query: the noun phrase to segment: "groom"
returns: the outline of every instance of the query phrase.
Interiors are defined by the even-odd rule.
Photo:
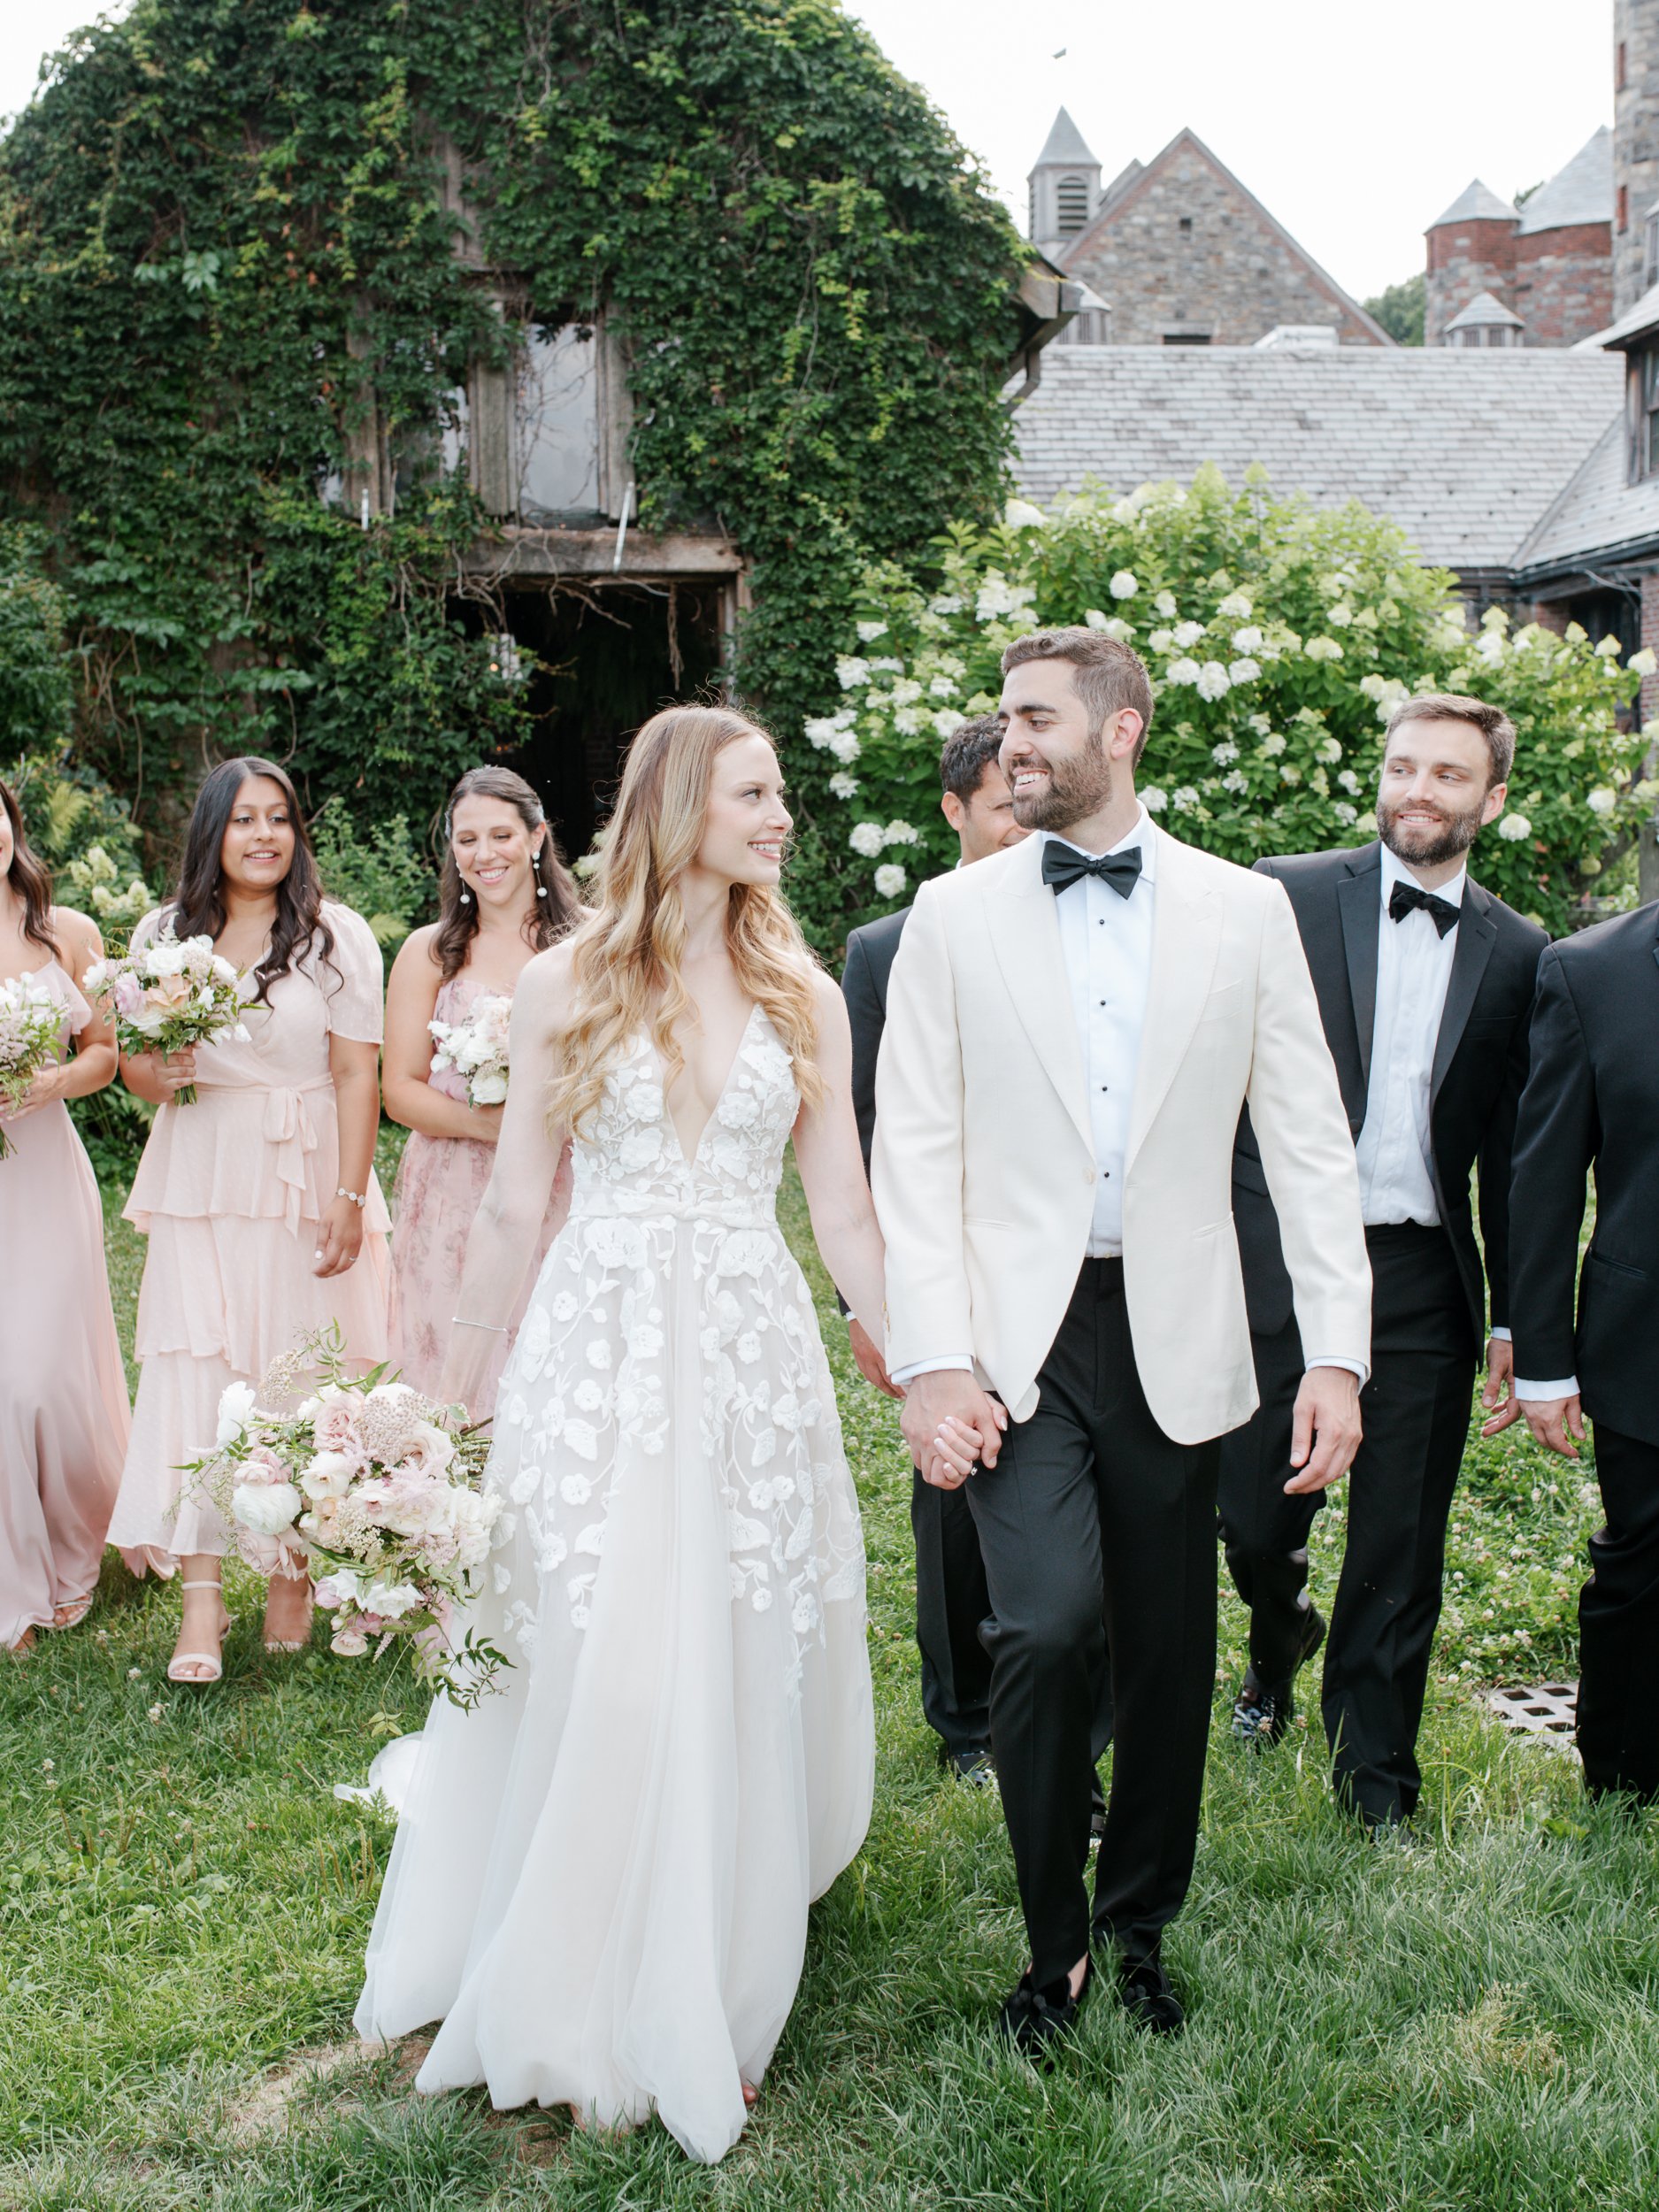
[[[1002,2011],[1002,2032],[1033,2053],[1071,2027],[1088,1978],[1091,1940],[1115,1954],[1118,1994],[1137,2023],[1167,2032],[1184,2016],[1162,1967],[1159,1939],[1191,1880],[1215,1671],[1217,1438],[1249,1417],[1256,1396],[1230,1189],[1233,1133],[1247,1099],[1279,1216],[1307,1365],[1296,1405],[1291,1486],[1313,1492],[1344,1474],[1359,1443],[1358,1394],[1369,1357],[1369,1278],[1352,1142],[1292,911],[1281,886],[1183,846],[1155,827],[1135,795],[1133,775],[1153,714],[1149,681],[1136,655],[1097,631],[1035,632],[1003,654],[1003,759],[1021,823],[1042,835],[920,889],[892,972],[879,1071],[872,1184],[887,1244],[889,1371],[907,1389],[902,1427],[929,1480],[968,1486],[995,1613],[990,1729],[1031,1949],[1031,1965]],[[1085,1889],[1092,1674],[1107,1639],[1118,1732],[1092,1918]]]

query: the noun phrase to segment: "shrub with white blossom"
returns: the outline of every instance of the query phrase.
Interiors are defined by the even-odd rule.
[[[837,763],[830,787],[845,817],[839,841],[869,872],[867,911],[912,895],[916,883],[951,864],[956,848],[938,809],[938,750],[961,719],[995,708],[1001,651],[1012,638],[1040,626],[1084,623],[1135,647],[1152,675],[1157,712],[1137,781],[1146,804],[1176,835],[1238,862],[1369,840],[1384,724],[1401,700],[1427,689],[1471,693],[1502,706],[1516,724],[1519,746],[1505,817],[1479,848],[1479,877],[1515,907],[1559,933],[1659,795],[1640,775],[1649,736],[1617,726],[1652,657],[1620,664],[1617,641],[1512,624],[1494,607],[1471,629],[1448,573],[1422,565],[1397,526],[1357,506],[1319,511],[1298,496],[1276,497],[1257,469],[1236,494],[1209,467],[1189,486],[1147,486],[1124,498],[1093,489],[1045,516],[1021,502],[991,531],[956,530],[938,544],[926,586],[894,566],[871,572],[852,648],[838,662],[839,695],[804,726],[809,741]]]

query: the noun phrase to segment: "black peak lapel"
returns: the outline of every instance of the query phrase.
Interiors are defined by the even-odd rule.
[[[1431,1107],[1437,1095],[1467,1024],[1496,940],[1496,929],[1490,917],[1489,896],[1475,883],[1466,878],[1452,966],[1434,1052],[1431,1084]]]
[[[1362,1118],[1369,1088],[1375,1020],[1380,917],[1380,847],[1365,848],[1347,863],[1348,872],[1338,883],[1337,895],[1360,1058],[1361,1094],[1356,1108]]]

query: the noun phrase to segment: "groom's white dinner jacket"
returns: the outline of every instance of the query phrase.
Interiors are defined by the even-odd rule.
[[[1371,1286],[1353,1142],[1294,918],[1280,884],[1180,844],[1144,817],[1137,841],[1152,849],[1151,878],[1131,893],[1153,902],[1149,973],[1122,1174],[1122,1261],[1137,1369],[1152,1416],[1175,1442],[1197,1444],[1243,1424],[1258,1401],[1231,1203],[1233,1155],[1241,1106],[1247,1099],[1282,1234],[1302,1340],[1320,1359],[1367,1370]],[[1057,895],[1041,879],[1044,837],[1038,837],[921,887],[893,965],[879,1068],[872,1184],[887,1247],[887,1365],[895,1375],[972,1355],[977,1376],[1023,1422],[1036,1409],[1038,1373],[1056,1338],[1089,1247],[1101,1171],[1086,1086],[1084,1058],[1056,900],[1084,897],[1082,884]]]

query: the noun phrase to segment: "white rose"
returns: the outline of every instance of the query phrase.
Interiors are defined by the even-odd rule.
[[[232,1443],[240,1434],[252,1417],[256,1409],[256,1393],[252,1386],[238,1381],[227,1386],[220,1396],[216,1446],[221,1448]]]
[[[316,1455],[301,1475],[299,1486],[308,1499],[314,1502],[325,1499],[344,1497],[350,1486],[354,1463],[345,1455],[326,1451]]]
[[[360,1601],[362,1610],[395,1619],[426,1604],[425,1594],[413,1584],[387,1585],[375,1581],[365,1591]]]
[[[497,1071],[477,1076],[470,1086],[472,1103],[480,1106],[502,1104],[507,1096],[508,1079],[505,1072]]]
[[[1114,573],[1110,580],[1109,589],[1115,599],[1122,601],[1133,598],[1139,590],[1138,581],[1133,572],[1122,570]]]
[[[237,1486],[232,1496],[233,1517],[254,1532],[265,1537],[276,1537],[289,1529],[305,1503],[299,1490],[291,1483]]]
[[[360,1598],[361,1578],[356,1571],[339,1568],[317,1582],[314,1594],[317,1603],[326,1609],[332,1609],[348,1602],[357,1603]]]
[[[1532,826],[1529,818],[1520,814],[1506,814],[1498,825],[1498,834],[1506,841],[1521,841],[1532,836]]]
[[[153,944],[144,956],[144,964],[150,974],[156,978],[167,978],[182,975],[186,966],[186,956],[182,947],[164,939]]]

